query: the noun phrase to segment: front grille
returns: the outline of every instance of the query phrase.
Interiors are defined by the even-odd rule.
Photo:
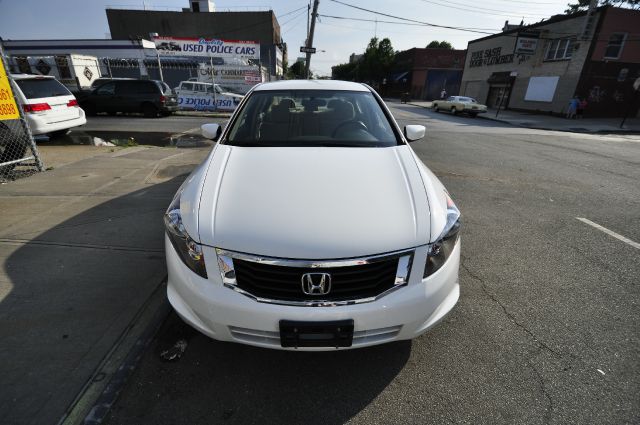
[[[394,286],[398,267],[398,258],[393,258],[366,264],[323,268],[317,267],[311,268],[274,265],[237,259],[233,259],[237,287],[257,297],[285,301],[311,301],[315,300],[334,301],[356,300],[378,296]],[[331,291],[325,295],[306,295],[302,289],[302,276],[306,273],[329,273],[331,277]]]

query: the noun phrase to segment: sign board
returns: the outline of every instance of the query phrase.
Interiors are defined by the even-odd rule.
[[[515,54],[521,54],[532,55],[536,52],[538,42],[538,38],[519,36],[516,42]]]
[[[8,78],[2,60],[0,60],[0,120],[10,120],[19,119],[20,117],[14,98],[9,79]]]
[[[260,44],[254,41],[223,40],[217,39],[195,38],[165,37],[155,37],[153,40],[159,55],[168,56],[188,56],[211,57],[235,58],[260,60]]]
[[[228,66],[230,65],[214,66],[213,70],[209,64],[200,64],[198,72],[198,80],[202,82],[219,84],[226,90],[241,94],[245,94],[256,84],[265,81],[265,76],[263,76],[259,67],[253,66]]]
[[[546,76],[544,77],[530,77],[524,100],[527,101],[552,102],[559,80],[559,76]]]
[[[312,53],[312,54],[316,53],[316,48],[310,47],[301,46],[300,48],[300,52],[303,53]]]

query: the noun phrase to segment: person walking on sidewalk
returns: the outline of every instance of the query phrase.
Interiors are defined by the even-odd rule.
[[[566,118],[571,119],[575,118],[576,116],[577,111],[579,103],[579,101],[577,97],[573,97],[569,102]]]
[[[580,99],[577,107],[577,118],[583,118],[584,112],[588,104],[586,99],[584,98]]]
[[[440,94],[440,98],[441,100],[445,100],[447,97],[447,93],[445,89],[443,87],[443,89]]]

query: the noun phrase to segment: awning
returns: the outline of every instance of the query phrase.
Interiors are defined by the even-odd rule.
[[[495,72],[491,74],[487,81],[490,84],[508,84],[512,82],[511,78],[513,78],[509,75],[512,73],[508,71],[506,72]]]

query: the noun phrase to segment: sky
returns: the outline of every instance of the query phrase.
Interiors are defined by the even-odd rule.
[[[568,0],[431,0],[340,0],[340,1],[382,13],[433,24],[474,29],[479,32],[453,30],[417,25],[392,24],[385,22],[366,22],[320,16],[315,30],[314,45],[318,51],[311,59],[311,70],[318,75],[331,75],[331,66],[347,62],[351,53],[363,53],[371,37],[389,38],[395,50],[405,50],[414,47],[425,47],[431,40],[447,40],[457,49],[466,49],[468,41],[485,36],[487,32],[499,32],[507,19],[511,23],[534,23],[565,11]],[[105,7],[142,9],[143,5],[152,10],[178,10],[189,5],[187,0],[0,0],[0,37],[7,39],[45,39],[110,38]],[[288,46],[290,65],[301,55],[298,48],[305,43],[307,27],[306,0],[215,0],[216,10],[273,10],[280,24],[282,37]],[[352,8],[332,0],[320,0],[318,14],[339,17],[401,22],[395,19]],[[476,6],[481,3],[482,9]]]

